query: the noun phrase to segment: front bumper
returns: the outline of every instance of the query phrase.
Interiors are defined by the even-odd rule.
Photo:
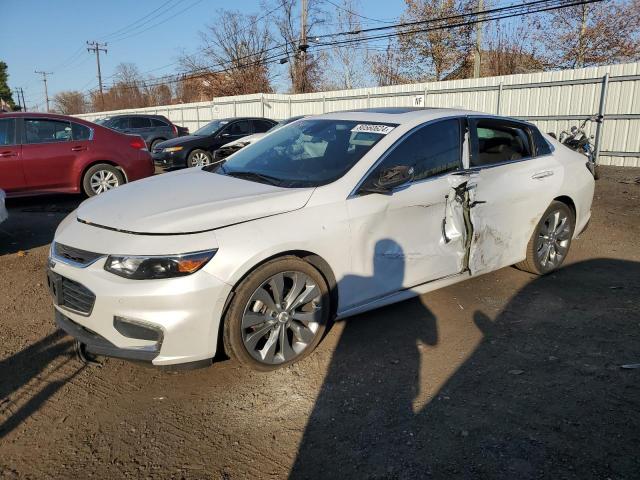
[[[175,152],[171,152],[167,153],[162,151],[154,151],[152,154],[153,161],[156,166],[166,169],[180,167],[186,167],[187,164],[185,155],[184,155],[183,151]]]
[[[131,280],[119,277],[104,270],[105,257],[84,268],[64,263],[55,258],[50,261],[49,268],[55,274],[71,281],[76,291],[79,285],[96,296],[91,307],[82,311],[73,303],[60,301],[60,295],[54,296],[57,325],[86,346],[89,352],[128,359],[148,361],[155,365],[171,365],[197,362],[213,358],[216,353],[220,321],[226,300],[232,287],[202,269],[190,276],[161,280]],[[126,334],[117,324],[123,320],[159,332],[156,339],[144,339],[145,335]]]

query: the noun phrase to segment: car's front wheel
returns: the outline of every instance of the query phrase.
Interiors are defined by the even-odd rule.
[[[189,153],[187,160],[187,167],[199,167],[206,166],[211,164],[212,158],[211,154],[204,150],[200,149],[196,149]]]
[[[564,203],[557,201],[553,201],[537,225],[527,246],[527,258],[522,262],[515,264],[517,268],[539,275],[546,274],[560,267],[568,254],[575,226],[575,217],[573,211]]]
[[[85,194],[90,197],[94,196],[117,187],[124,183],[124,177],[121,171],[109,164],[97,164],[88,169],[84,175],[82,184]]]
[[[240,362],[256,370],[269,371],[291,364],[303,358],[315,349],[325,332],[330,312],[329,290],[323,276],[310,264],[296,257],[288,256],[265,263],[252,272],[240,283],[230,304],[224,322],[223,337],[226,353]]]

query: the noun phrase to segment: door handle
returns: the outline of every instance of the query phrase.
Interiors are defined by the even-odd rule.
[[[72,149],[70,150],[75,152],[87,150],[87,147],[83,146],[75,146],[71,148]]]
[[[4,152],[0,152],[0,157],[13,157],[18,155],[15,152],[11,151],[2,151]]]
[[[554,175],[554,172],[552,171],[541,171],[543,172],[538,172],[532,175],[531,179],[537,179],[537,180],[552,176]]]

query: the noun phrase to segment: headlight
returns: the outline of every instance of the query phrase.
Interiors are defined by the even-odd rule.
[[[131,255],[121,256],[110,255],[107,259],[104,269],[121,277],[138,280],[147,279],[162,279],[189,275],[196,272],[206,264],[215,254],[218,249],[210,250],[170,256],[135,256]]]
[[[166,153],[181,151],[185,147],[181,146],[177,146],[175,147],[168,147],[163,149],[163,152],[168,152]]]

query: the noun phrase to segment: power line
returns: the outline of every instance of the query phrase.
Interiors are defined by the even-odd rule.
[[[155,9],[131,23],[115,31],[101,37],[99,39],[105,40],[112,37],[117,36],[124,34],[128,30],[132,28],[130,27],[140,26],[139,23],[163,8],[174,0],[167,0]],[[146,21],[142,24],[147,23]],[[164,11],[160,13],[165,13]]]
[[[393,23],[397,21],[398,20],[391,20],[391,21],[379,19],[374,18],[365,16],[357,13],[335,3],[331,0],[324,0],[325,2],[330,4],[335,7],[343,11],[358,17],[364,19],[380,23]]]

